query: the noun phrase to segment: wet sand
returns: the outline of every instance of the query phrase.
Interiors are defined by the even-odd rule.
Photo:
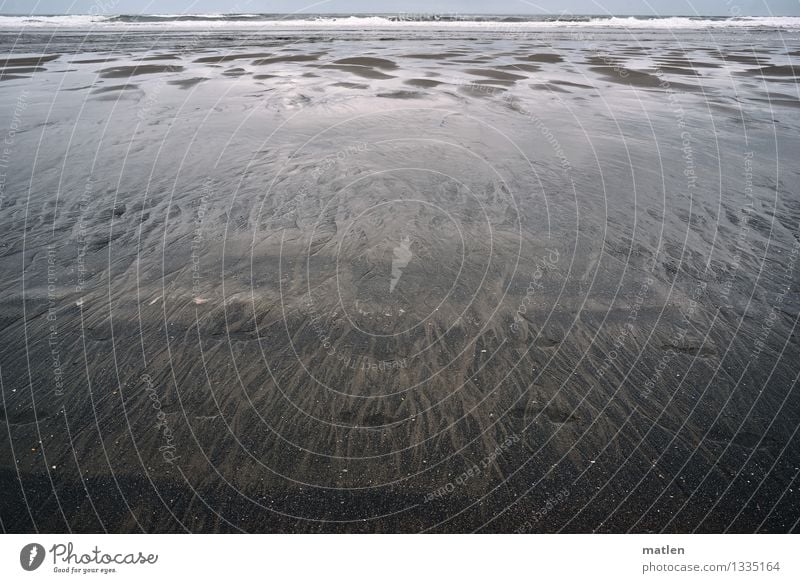
[[[793,62],[800,40],[763,33],[756,56],[733,34],[712,44],[701,34],[607,38],[601,44],[567,32],[530,40],[514,34],[467,38],[284,36],[140,36],[48,39],[44,33],[24,45],[41,53],[23,54],[6,39],[0,62],[0,112],[8,150],[2,155],[0,271],[0,420],[0,517],[8,532],[755,532],[787,532],[798,527],[798,341],[800,222],[800,96]]]

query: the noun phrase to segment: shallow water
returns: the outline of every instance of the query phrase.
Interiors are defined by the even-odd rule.
[[[0,440],[3,525],[11,531],[237,531],[757,531],[796,530],[800,509],[792,496],[798,465],[797,357],[800,117],[796,62],[800,36],[793,31],[558,29],[531,32],[331,31],[0,32],[0,117],[3,121],[0,284],[2,409],[8,430]]]

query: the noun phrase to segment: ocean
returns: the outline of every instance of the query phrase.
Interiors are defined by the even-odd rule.
[[[0,419],[0,518],[8,532],[791,532],[797,530],[798,415],[800,200],[800,18],[394,15],[251,15],[0,16]]]

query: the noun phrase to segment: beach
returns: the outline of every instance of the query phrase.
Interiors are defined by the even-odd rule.
[[[474,22],[215,20],[0,22],[0,372],[0,517],[7,532],[797,532],[800,517],[797,493],[800,464],[797,319],[800,307],[800,25],[794,21],[486,21]]]

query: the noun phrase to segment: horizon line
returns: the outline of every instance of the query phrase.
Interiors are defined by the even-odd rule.
[[[440,16],[532,16],[585,17],[640,17],[663,18],[675,17],[681,18],[721,17],[730,18],[753,17],[800,17],[800,14],[736,14],[663,14],[641,13],[624,13],[617,14],[545,12],[492,12],[402,11],[380,12],[361,11],[347,12],[329,12],[325,11],[313,12],[197,12],[108,12],[96,13],[74,12],[66,13],[44,12],[20,13],[4,12],[0,9],[0,16],[165,16],[254,15],[277,15],[281,16],[314,15],[347,16],[359,15],[380,16],[397,15]]]

